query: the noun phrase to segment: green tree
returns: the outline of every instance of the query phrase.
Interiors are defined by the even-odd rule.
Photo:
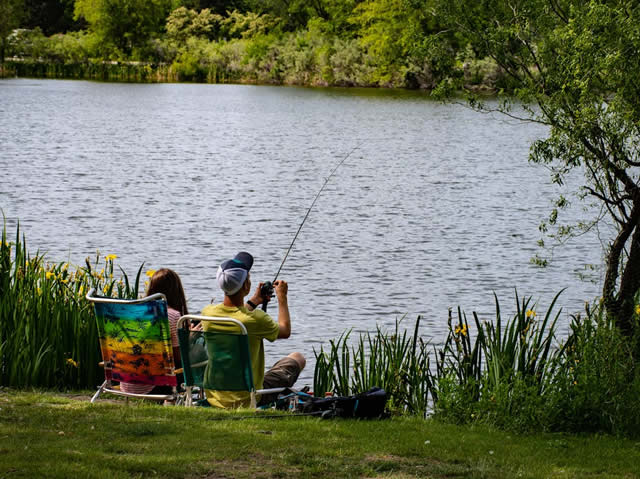
[[[250,9],[257,12],[270,14],[281,19],[283,28],[288,31],[295,31],[305,28],[311,19],[320,19],[324,21],[326,30],[330,30],[333,33],[344,33],[353,29],[348,20],[355,6],[361,0],[250,0],[248,4]]]
[[[23,0],[0,0],[0,62],[4,62],[5,56],[8,48],[9,36],[13,30],[19,26],[23,11]]]
[[[530,160],[550,167],[554,181],[561,185],[569,173],[576,169],[583,172],[585,180],[578,194],[579,198],[595,204],[600,213],[588,223],[568,226],[556,224],[558,209],[553,211],[543,230],[555,224],[549,231],[559,238],[575,235],[604,221],[615,226],[605,252],[606,263],[602,295],[607,312],[627,335],[634,330],[634,297],[640,289],[640,80],[640,4],[632,0],[464,0],[453,2],[441,0],[437,13],[448,22],[448,27],[463,32],[479,56],[490,56],[506,74],[510,90],[499,110],[514,117],[513,103],[520,102],[526,108],[525,118],[549,126],[549,135],[532,144]],[[454,77],[442,84],[441,92],[449,91],[460,83]],[[567,202],[562,196],[557,203],[558,208],[565,206]],[[473,105],[481,109],[485,106],[472,100]]]
[[[214,14],[208,9],[204,9],[199,12],[183,7],[179,7],[172,12],[167,19],[166,27],[167,35],[171,40],[184,43],[188,37],[193,36],[193,37],[214,39],[219,28],[220,23],[223,19],[222,15]]]
[[[236,38],[250,38],[259,35],[263,35],[274,29],[279,22],[279,19],[275,18],[268,14],[260,14],[252,12],[242,13],[237,11],[229,12],[229,16],[221,22],[222,27],[222,31],[225,36]]]
[[[444,42],[434,43],[429,36],[442,29],[438,18],[433,12],[433,0],[366,0],[356,6],[350,20],[356,27],[362,46],[376,59],[380,81],[384,83],[391,81],[394,75],[404,72],[404,85],[413,86],[417,77],[421,77],[417,83],[426,86],[432,86],[433,79],[442,76],[440,70],[450,71],[454,53],[447,49],[443,49]],[[440,33],[443,37],[450,40],[450,34]]]
[[[106,53],[118,53],[128,57],[143,50],[151,39],[160,34],[164,28],[166,19],[172,6],[172,0],[76,0],[75,9],[75,19],[82,17],[88,22],[90,31],[94,33],[102,44]]]

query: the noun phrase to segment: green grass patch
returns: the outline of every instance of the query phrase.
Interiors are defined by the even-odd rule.
[[[89,393],[76,395],[4,390],[0,394],[0,477],[247,477],[276,478],[303,477],[476,477],[498,478],[576,477],[631,478],[640,477],[640,442],[604,436],[545,434],[519,436],[477,425],[462,427],[414,417],[399,417],[377,421],[331,420],[271,413],[266,418],[253,411],[228,412],[204,408],[165,407],[141,402],[116,400],[89,404]]]

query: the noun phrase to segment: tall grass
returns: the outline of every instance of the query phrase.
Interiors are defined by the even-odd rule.
[[[179,80],[178,73],[172,71],[170,65],[164,64],[159,65],[139,62],[118,62],[96,61],[68,62],[31,60],[32,59],[20,60],[13,59],[5,61],[6,76],[49,78],[64,78],[146,83],[147,82],[174,82]]]
[[[449,332],[443,347],[436,352],[437,361],[432,393],[434,404],[434,414],[443,419],[458,423],[481,421],[504,427],[523,430],[530,428],[546,414],[540,398],[553,375],[563,348],[557,346],[555,339],[556,325],[561,312],[554,309],[561,291],[553,299],[543,318],[538,319],[535,305],[528,296],[520,300],[516,291],[515,297],[516,313],[505,321],[498,298],[495,294],[495,319],[482,321],[473,312],[475,335],[470,327],[465,314],[458,308],[458,320],[454,324],[450,312],[449,321]]]
[[[547,375],[551,372],[554,363],[552,360],[558,351],[552,349],[556,326],[561,310],[554,315],[554,307],[561,292],[556,295],[542,320],[537,319],[536,306],[531,304],[531,297],[526,297],[520,301],[516,290],[516,314],[504,323],[499,300],[495,294],[495,321],[480,321],[476,312],[472,313],[477,333],[474,339],[465,314],[458,307],[458,322],[452,325],[451,311],[448,320],[449,331],[444,345],[437,353],[437,379],[452,374],[456,377],[459,383],[473,386],[473,400],[479,399],[481,382],[485,380],[485,388],[497,388],[501,383],[513,381],[514,377],[518,376],[536,384],[541,388]]]
[[[360,334],[354,345],[350,346],[348,340],[351,332],[346,332],[336,341],[331,340],[329,350],[325,352],[322,346],[319,352],[315,352],[316,364],[314,375],[314,393],[319,396],[328,391],[343,396],[366,391],[375,386],[382,387],[389,395],[389,407],[397,412],[416,414],[425,414],[427,407],[428,393],[431,388],[429,344],[422,339],[418,334],[421,317],[417,317],[413,336],[408,336],[406,330],[400,330],[402,319],[396,321],[395,330],[390,335],[378,326],[375,333]]]
[[[103,373],[98,365],[101,358],[93,306],[84,297],[92,286],[106,296],[125,298],[137,297],[140,268],[134,284],[130,284],[126,274],[117,280],[114,276],[114,255],[107,256],[102,264],[99,253],[93,261],[87,259],[85,267],[72,268],[68,263],[48,263],[42,254],[29,255],[25,237],[20,235],[19,224],[16,229],[14,242],[9,240],[4,223],[0,248],[0,385],[16,387],[32,386],[62,388],[79,388],[94,387]]]

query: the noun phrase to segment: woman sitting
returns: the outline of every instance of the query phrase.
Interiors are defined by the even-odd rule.
[[[167,268],[156,270],[151,279],[147,292],[147,296],[158,293],[164,294],[167,300],[168,310],[168,317],[174,361],[179,368],[181,363],[179,345],[177,334],[177,323],[181,316],[188,314],[185,296],[182,284],[179,275],[172,270]],[[154,390],[154,385],[121,382],[120,387],[121,391],[129,393],[142,394],[147,394]],[[154,392],[161,393],[166,393],[165,388],[157,387]]]

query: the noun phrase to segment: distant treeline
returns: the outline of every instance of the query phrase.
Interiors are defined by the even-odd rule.
[[[6,0],[0,19],[1,50],[4,66],[0,75],[78,78],[135,81],[181,81],[286,84],[330,86],[375,86],[432,89],[444,77],[454,72],[479,89],[504,88],[505,77],[494,63],[479,57],[474,49],[462,36],[439,24],[437,16],[432,13],[432,0],[240,0],[232,1],[177,0]]]

